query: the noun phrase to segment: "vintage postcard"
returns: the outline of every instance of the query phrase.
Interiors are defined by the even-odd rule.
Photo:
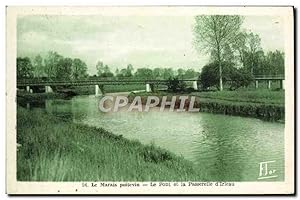
[[[295,171],[294,166],[294,115],[294,7],[202,7],[198,6],[106,7],[16,7],[8,6],[6,10],[6,44],[7,50],[6,81],[6,122],[7,126],[6,139],[7,153],[6,190],[8,194],[96,194],[101,195],[114,194],[148,195],[255,194],[294,194]]]

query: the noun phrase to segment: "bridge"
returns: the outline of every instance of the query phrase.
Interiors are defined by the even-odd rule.
[[[52,92],[52,86],[87,86],[94,85],[95,87],[95,94],[97,95],[101,93],[103,93],[103,86],[106,85],[120,85],[141,84],[145,84],[146,86],[146,91],[149,92],[153,89],[154,85],[166,85],[169,80],[157,80],[153,79],[149,80],[141,79],[114,79],[102,78],[104,79],[86,80],[54,81],[47,81],[39,80],[41,81],[33,80],[21,80],[17,82],[17,88],[20,87],[26,87],[26,91],[31,92],[33,91],[29,88],[32,87],[41,87],[41,86],[45,87],[45,93]],[[197,78],[193,78],[195,79],[181,79],[178,81],[189,82],[193,82],[193,88],[197,90],[198,89],[197,82]]]
[[[95,94],[98,95],[101,91],[103,94],[103,85],[119,85],[142,84],[146,84],[146,92],[153,90],[154,85],[166,85],[169,80],[157,79],[159,80],[151,79],[147,80],[141,79],[127,79],[105,78],[100,79],[76,80],[70,80],[66,81],[62,80],[38,80],[34,79],[20,80],[17,81],[17,88],[22,87],[26,87],[26,91],[33,92],[29,87],[45,87],[45,93],[53,92],[51,86],[86,86],[95,85]],[[253,78],[255,82],[255,87],[258,88],[259,86],[259,82],[264,81],[268,81],[268,87],[270,90],[272,81],[280,81],[280,88],[284,90],[284,76],[282,75],[270,76],[262,75],[258,75]],[[198,90],[198,77],[190,79],[179,79],[179,81],[184,82],[192,82],[194,90]],[[235,81],[233,80],[225,80],[228,81]]]

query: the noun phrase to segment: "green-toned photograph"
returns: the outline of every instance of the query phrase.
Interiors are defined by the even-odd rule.
[[[78,182],[84,187],[89,187],[87,183],[126,182],[143,182],[148,183],[159,182],[159,186],[178,186],[173,182],[185,183],[192,188],[201,183],[218,183],[222,186],[233,187],[242,182],[259,183],[269,182],[284,183],[290,175],[286,170],[286,101],[292,101],[294,97],[285,95],[288,85],[287,75],[294,67],[288,65],[287,55],[292,52],[287,47],[287,19],[284,14],[252,14],[239,12],[230,14],[197,12],[192,8],[189,14],[176,13],[166,10],[163,15],[155,13],[153,8],[142,8],[149,12],[142,14],[133,8],[114,8],[122,14],[103,9],[104,14],[53,14],[29,13],[16,15],[16,50],[15,67],[16,84],[16,182]]]

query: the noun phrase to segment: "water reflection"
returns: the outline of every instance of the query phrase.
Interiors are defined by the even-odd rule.
[[[71,120],[76,123],[83,123],[91,126],[102,127],[114,133],[130,139],[137,139],[141,142],[147,144],[152,143],[173,152],[178,155],[181,155],[195,163],[198,169],[206,173],[207,179],[218,181],[257,181],[259,170],[259,162],[273,160],[277,161],[272,167],[278,171],[277,178],[272,180],[283,180],[284,176],[284,124],[267,122],[258,119],[226,116],[204,113],[194,113],[158,112],[158,108],[148,112],[127,112],[103,113],[98,110],[98,104],[99,98],[92,96],[82,96],[80,97],[75,97],[69,100],[47,100],[45,103],[45,110],[49,113],[53,114],[66,120]]]

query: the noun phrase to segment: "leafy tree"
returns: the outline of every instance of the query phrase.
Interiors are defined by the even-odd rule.
[[[60,60],[64,58],[56,52],[50,51],[47,55],[45,59],[44,58],[45,68],[45,73],[47,77],[51,79],[55,79],[58,75],[59,71],[57,71]]]
[[[187,70],[186,70],[183,76],[184,79],[188,79],[198,77],[199,75],[200,74],[193,69],[189,69]]]
[[[61,58],[58,63],[56,70],[56,79],[63,80],[70,80],[72,76],[72,66],[73,62],[71,58]]]
[[[174,70],[171,68],[163,68],[163,71],[162,78],[166,80],[171,79],[169,78],[174,78],[175,76]]]
[[[120,72],[118,68],[115,70],[115,76],[118,77],[119,77]]]
[[[73,59],[72,66],[72,75],[71,77],[76,80],[86,78],[88,76],[87,73],[87,65],[82,61],[78,58],[74,58],[76,59]]]
[[[180,68],[177,70],[177,76],[179,79],[183,79],[186,72],[184,69]]]
[[[105,65],[103,69],[103,73],[99,76],[104,77],[113,77],[114,75],[110,70],[109,66],[107,65]]]
[[[99,61],[98,61],[96,65],[97,73],[98,77],[113,77],[114,75],[111,71],[108,65],[104,65],[103,62]]]
[[[245,43],[246,48],[244,52],[246,54],[244,62],[244,66],[249,69],[249,70],[253,75],[255,66],[257,66],[258,59],[258,55],[261,50],[262,52],[261,44],[261,40],[259,36],[258,35],[251,32],[252,33],[246,34],[246,45]]]
[[[223,88],[222,63],[224,60],[224,56],[228,50],[225,48],[231,47],[234,43],[237,36],[240,31],[240,28],[242,24],[242,17],[235,15],[203,15],[199,16],[194,17],[196,22],[195,24],[194,31],[195,38],[194,43],[198,51],[202,51],[204,50],[209,51],[214,58],[213,58],[218,64],[219,70],[218,68],[219,80],[219,88],[222,92]]]
[[[255,74],[254,72],[258,67],[260,61],[259,59],[263,51],[261,47],[261,41],[260,36],[251,32],[249,33],[244,32],[240,32],[237,36],[237,37],[234,44],[233,43],[233,48],[238,52],[239,56],[239,60],[243,67],[245,67],[250,73]]]
[[[34,77],[43,77],[45,75],[44,72],[45,71],[43,63],[43,58],[39,55],[37,55],[34,59],[32,65],[33,65],[34,73]]]
[[[126,70],[125,78],[126,77],[131,77],[133,76],[132,72],[133,74],[133,70],[134,70],[132,65],[130,64],[128,64]]]
[[[237,53],[238,57],[238,61],[241,65],[241,66],[245,67],[245,53],[247,50],[246,43],[247,33],[245,32],[239,32],[236,37],[236,39],[232,46],[233,48]]]
[[[135,77],[139,78],[140,79],[151,79],[153,78],[153,74],[151,69],[147,68],[138,68],[136,72],[135,73]]]
[[[153,71],[153,78],[158,79],[162,79],[163,73],[163,68],[154,68]]]
[[[186,86],[185,82],[181,81],[176,77],[177,78],[169,78],[167,84],[168,90],[173,91],[171,92],[175,92],[184,91],[186,87]]]
[[[203,67],[199,77],[199,80],[202,86],[202,88],[206,89],[210,87],[214,86],[218,87],[219,82],[218,63],[214,62],[216,63],[211,63],[206,65]]]
[[[253,80],[253,75],[243,68],[237,69],[233,68],[233,70],[230,75],[230,80],[231,78],[230,85],[230,90],[235,90],[241,87],[246,87],[250,85]]]
[[[118,75],[118,77],[122,77],[120,78],[125,77],[126,77],[127,71],[127,70],[128,69],[124,68],[122,69],[121,69]]]
[[[28,57],[23,57],[25,58],[18,57],[17,60],[17,77],[18,79],[31,78],[33,77],[33,67],[31,61]]]
[[[227,62],[222,62],[223,70],[223,79],[229,83],[229,86],[231,90],[233,90],[243,86],[248,86],[251,82],[253,79],[252,75],[243,68],[237,69],[235,68],[233,63]],[[219,90],[219,74],[218,72],[219,68],[219,64],[216,62],[203,66],[202,70],[200,74],[199,79],[199,80],[203,88],[206,89],[210,87],[215,87]]]
[[[278,50],[277,50],[273,52],[271,51],[267,53],[265,61],[266,61],[266,65],[268,66],[268,70],[270,75],[284,75],[284,53]]]
[[[103,62],[99,61],[98,61],[96,65],[97,73],[98,76],[100,77],[104,72],[104,66]]]

